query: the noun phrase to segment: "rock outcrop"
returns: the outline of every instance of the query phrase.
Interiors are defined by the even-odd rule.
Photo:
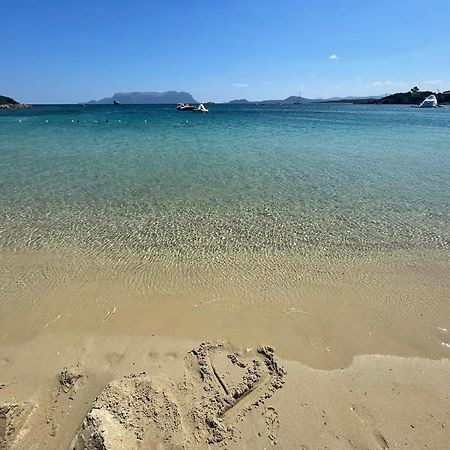
[[[0,109],[13,109],[30,108],[31,106],[26,104],[22,104],[13,99],[9,97],[3,96],[0,95]]]

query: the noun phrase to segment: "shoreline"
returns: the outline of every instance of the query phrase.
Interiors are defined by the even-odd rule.
[[[221,260],[207,268],[199,261],[169,266],[163,261],[146,264],[142,261],[129,258],[118,262],[98,255],[94,258],[38,250],[27,252],[0,252],[7,271],[0,274],[3,298],[0,343],[25,342],[40,334],[74,332],[111,335],[118,334],[150,335],[154,334],[178,339],[231,341],[237,345],[254,347],[268,343],[276,348],[280,357],[299,361],[312,367],[328,369],[347,365],[357,354],[384,354],[427,357],[434,359],[448,356],[448,337],[441,330],[450,328],[447,295],[450,288],[447,276],[450,266],[446,252],[421,253],[405,258],[402,253],[377,260],[352,259],[340,261],[315,258],[304,260],[284,255],[256,258],[236,257]]]

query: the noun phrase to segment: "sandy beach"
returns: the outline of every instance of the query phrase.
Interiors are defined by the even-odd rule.
[[[2,258],[9,270],[1,273],[3,304],[0,364],[0,448],[25,449],[231,448],[354,449],[423,448],[446,449],[449,437],[449,307],[447,302],[449,265],[440,255],[388,258],[382,261],[357,260],[327,267],[290,261],[284,256],[273,264],[274,273],[263,275],[255,263],[223,264],[216,279],[201,272],[201,266],[179,267],[170,284],[154,275],[152,285],[143,279],[145,271],[131,265],[112,267],[109,260],[91,260],[41,252],[4,252]],[[294,280],[292,273],[302,273],[301,278]],[[197,280],[208,280],[206,285],[199,285]]]
[[[3,348],[4,355],[14,355],[14,360],[2,357],[2,375],[6,382],[2,384],[1,397],[10,400],[2,405],[2,448],[35,449],[215,448],[313,448],[354,449],[424,448],[445,449],[448,443],[450,366],[447,359],[433,361],[428,359],[385,356],[358,356],[349,366],[330,370],[313,369],[298,362],[278,359],[268,348],[239,348],[227,343],[212,344],[130,336],[92,336],[88,338],[73,336],[54,336],[50,335],[28,342],[26,351],[22,345]]]

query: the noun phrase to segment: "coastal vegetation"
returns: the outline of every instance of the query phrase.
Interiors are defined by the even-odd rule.
[[[440,92],[436,93],[428,90],[422,91],[416,86],[415,86],[407,92],[401,92],[388,95],[378,99],[374,98],[350,99],[343,99],[328,101],[326,102],[342,103],[365,104],[398,104],[415,105],[419,104],[430,95],[435,95],[439,104],[450,104],[450,91]]]
[[[427,97],[434,94],[440,104],[447,103],[447,105],[450,101],[450,93],[447,94],[443,93],[437,93],[430,91],[421,91],[416,87],[410,90],[410,91],[402,93],[397,93],[384,97],[376,102],[378,104],[407,104],[412,105],[421,103]]]
[[[11,105],[18,104],[18,102],[13,99],[9,97],[0,95],[0,105],[13,104]]]

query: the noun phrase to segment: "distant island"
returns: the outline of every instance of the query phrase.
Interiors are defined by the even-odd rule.
[[[246,104],[265,105],[263,104],[272,105],[291,105],[300,104],[321,103],[325,102],[346,101],[350,101],[362,99],[364,100],[369,99],[373,99],[375,100],[381,98],[381,96],[361,97],[347,97],[343,98],[339,97],[335,97],[326,99],[320,98],[312,99],[299,96],[290,96],[284,99],[270,100],[254,101],[250,101],[246,99],[240,99],[232,100],[227,103],[232,104]]]
[[[227,103],[234,104],[243,104],[254,103],[246,99],[234,99],[236,100],[232,100]]]
[[[168,91],[164,92],[138,92],[116,93],[111,97],[104,98],[97,101],[93,100],[85,103],[87,104],[112,104],[114,100],[115,100],[121,104],[166,104],[189,103],[199,103],[189,93],[181,91]]]

